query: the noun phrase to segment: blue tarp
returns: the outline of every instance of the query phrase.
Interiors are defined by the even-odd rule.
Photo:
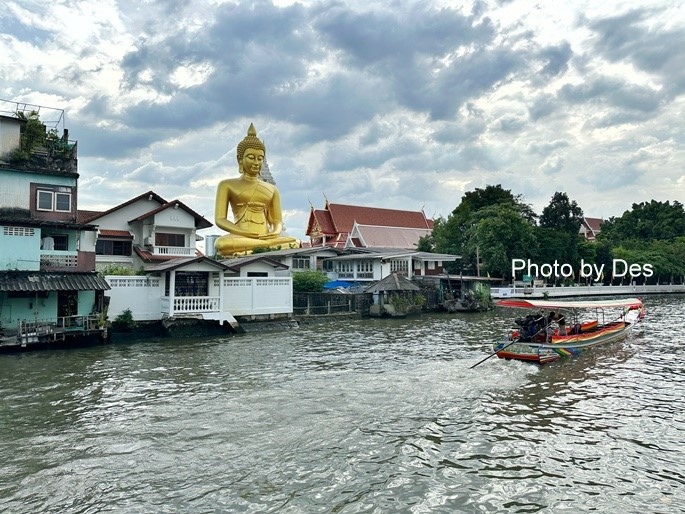
[[[352,283],[340,280],[334,280],[336,281],[331,281],[327,283],[324,285],[324,289],[328,289],[347,288],[353,285]]]

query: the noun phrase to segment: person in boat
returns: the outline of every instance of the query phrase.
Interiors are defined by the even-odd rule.
[[[237,158],[240,176],[221,181],[217,187],[215,209],[215,225],[229,233],[218,238],[215,243],[216,253],[222,257],[226,257],[251,253],[256,248],[287,248],[299,246],[298,240],[281,234],[283,228],[280,195],[276,186],[260,179],[262,166],[265,158],[265,146],[258,136],[251,122],[246,136],[237,146]],[[229,206],[233,215],[233,222],[228,219]]]
[[[557,331],[558,335],[563,336],[567,335],[566,323],[565,319],[563,315],[559,315],[557,319],[557,323],[558,329]]]
[[[549,341],[554,332],[553,324],[557,318],[555,311],[550,311],[548,315],[545,319],[546,339]]]

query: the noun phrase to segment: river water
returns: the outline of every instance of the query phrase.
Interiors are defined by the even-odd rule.
[[[404,320],[353,319],[309,324],[283,332],[198,340],[162,340],[0,356],[0,512],[13,513],[315,513],[594,512],[611,513],[669,513],[685,511],[685,367],[680,359],[685,341],[685,296],[647,297],[647,318],[639,331],[625,341],[591,351],[575,359],[542,367],[494,358],[468,369],[488,354],[493,338],[508,327],[513,313],[501,309],[478,315],[430,315]]]

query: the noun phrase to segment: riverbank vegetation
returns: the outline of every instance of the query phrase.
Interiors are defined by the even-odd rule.
[[[611,270],[615,258],[631,263],[651,264],[654,271],[652,277],[612,277],[610,272],[603,275],[600,280],[605,284],[629,283],[632,279],[640,283],[684,283],[685,272],[685,211],[679,202],[661,202],[654,200],[633,205],[619,217],[612,217],[604,221],[596,241],[588,242],[579,232],[583,215],[582,208],[564,192],[556,192],[539,215],[526,203],[521,195],[516,195],[498,185],[478,188],[463,195],[460,203],[447,218],[436,218],[432,235],[421,239],[419,250],[462,255],[461,262],[451,263],[453,267],[450,272],[496,276],[511,280],[512,259],[529,259],[533,262],[546,263],[568,263],[575,269],[579,269],[581,261],[604,265],[604,269]],[[565,281],[577,283],[580,279],[576,276]]]

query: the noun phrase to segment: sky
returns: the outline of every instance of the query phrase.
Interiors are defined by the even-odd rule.
[[[168,200],[179,199],[213,223],[216,186],[221,179],[238,176],[235,148],[253,122],[266,147],[266,159],[281,196],[286,233],[304,240],[310,208],[323,208],[325,202],[424,211],[429,218],[447,217],[468,191],[500,184],[540,213],[558,190],[566,193],[590,218],[620,216],[634,204],[653,200],[685,202],[685,5],[674,1],[490,1],[260,0],[251,2],[212,0],[4,0],[0,9],[0,100],[0,110],[14,102],[43,106],[40,118],[68,129],[70,139],[79,141],[79,209],[104,210],[151,190]]]

